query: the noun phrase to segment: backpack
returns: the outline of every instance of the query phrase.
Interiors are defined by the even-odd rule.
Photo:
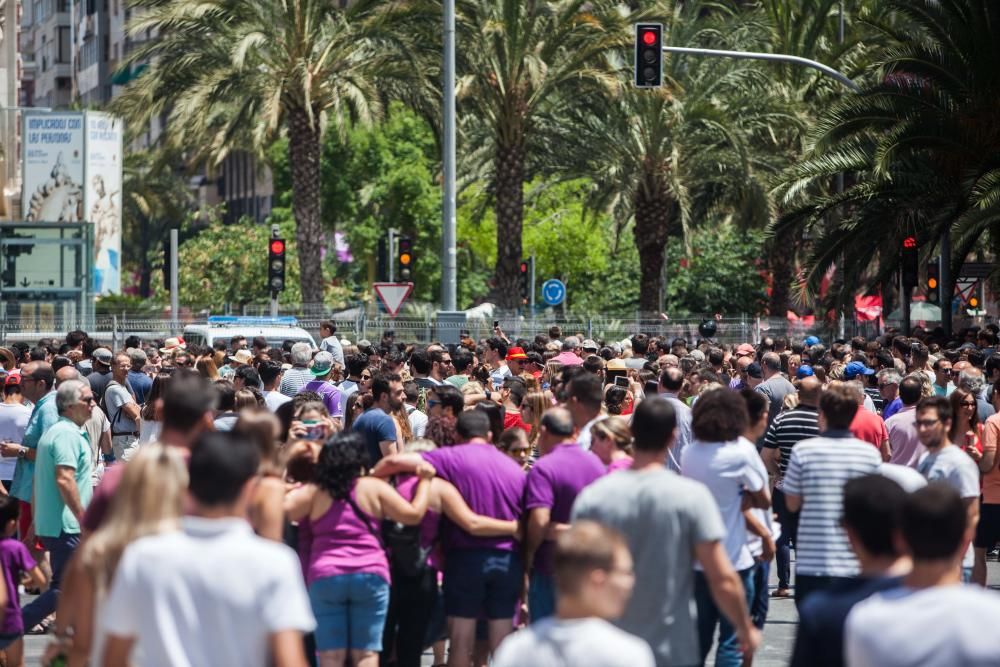
[[[355,514],[360,518],[385,551],[392,569],[408,577],[416,577],[428,571],[427,561],[431,548],[421,546],[421,525],[409,526],[387,519],[382,519],[380,532],[371,524],[369,516],[360,509],[352,498],[348,495],[347,500]]]

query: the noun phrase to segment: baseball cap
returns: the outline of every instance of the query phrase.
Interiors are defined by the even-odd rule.
[[[585,339],[581,346],[583,350],[592,350],[596,352],[599,348],[597,344],[594,340],[590,339]]]
[[[509,349],[505,359],[508,361],[515,360],[520,361],[527,360],[528,358],[523,348],[514,346]]]
[[[861,362],[853,361],[848,363],[844,370],[844,378],[848,380],[853,379],[859,375],[864,375],[869,376],[875,373],[874,369],[869,368]]]
[[[20,385],[21,381],[21,375],[12,373],[7,375],[4,381],[4,386],[13,386]]]
[[[763,377],[762,369],[759,363],[753,362],[747,367],[747,371],[748,376],[757,379],[759,379]]]
[[[736,355],[739,356],[753,355],[757,352],[752,344],[744,343],[739,345],[736,349]]]
[[[806,377],[811,377],[815,375],[813,368],[809,365],[802,365],[797,369],[796,376],[799,380]]]
[[[807,336],[804,341],[804,345],[808,347],[816,345],[821,342],[819,338],[815,336]]]
[[[100,347],[93,350],[92,355],[91,354],[93,360],[104,365],[111,365],[113,357],[112,351],[104,347]]]
[[[313,362],[309,372],[315,377],[319,377],[328,374],[331,370],[334,363],[334,359],[331,353],[325,351],[321,351],[313,358]]]

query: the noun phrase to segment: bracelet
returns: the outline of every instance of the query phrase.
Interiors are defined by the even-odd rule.
[[[61,630],[57,629],[52,634],[63,643],[72,644],[75,634],[75,626],[70,625]]]

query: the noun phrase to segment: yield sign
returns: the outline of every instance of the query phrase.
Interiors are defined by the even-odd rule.
[[[399,311],[401,307],[412,291],[413,287],[413,283],[374,283],[373,286],[376,294],[390,315],[394,317]]]

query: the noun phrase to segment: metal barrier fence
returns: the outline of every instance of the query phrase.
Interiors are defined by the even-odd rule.
[[[573,335],[605,342],[618,341],[639,333],[670,338],[699,339],[698,327],[702,319],[611,318],[603,316],[536,317],[505,314],[471,316],[457,322],[438,322],[432,314],[423,317],[403,316],[393,318],[386,316],[369,316],[363,311],[324,317],[315,314],[298,317],[298,325],[318,339],[320,321],[331,320],[336,324],[338,336],[355,342],[366,339],[377,343],[386,331],[393,331],[397,341],[420,343],[451,339],[464,331],[476,341],[493,335],[493,321],[498,320],[507,337],[532,339],[536,334],[547,334],[550,326],[559,325],[564,336]],[[5,318],[0,321],[0,346],[17,341],[33,344],[42,338],[63,339],[68,331],[81,328],[102,344],[120,347],[128,336],[136,335],[148,341],[183,334],[184,326],[207,323],[207,315],[201,314],[170,318],[133,317],[126,315],[102,315],[82,321],[60,318]],[[741,314],[716,320],[717,332],[713,340],[725,344],[756,342],[766,336],[800,339],[813,334],[828,342],[835,338],[859,335],[871,337],[879,334],[878,322],[845,322],[842,328],[823,324],[806,327],[783,318],[764,318]]]

